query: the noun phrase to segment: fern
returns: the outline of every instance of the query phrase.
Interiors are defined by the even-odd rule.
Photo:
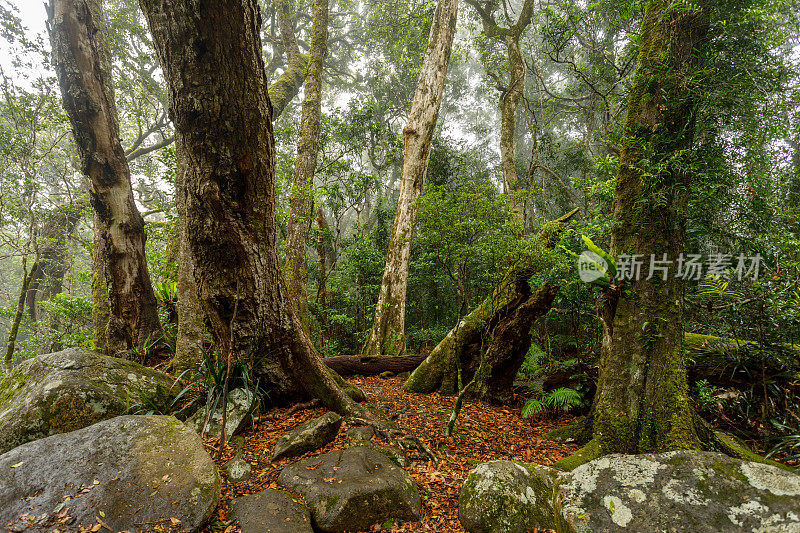
[[[541,399],[534,397],[529,399],[523,407],[521,417],[526,418],[540,414],[546,411],[561,411],[565,412],[573,409],[582,407],[585,404],[581,393],[572,388],[562,387],[552,391]]]
[[[528,418],[544,412],[546,408],[545,404],[537,398],[530,398],[523,407],[521,415],[524,418]]]
[[[699,294],[720,297],[724,298],[741,299],[741,296],[739,292],[728,289],[730,282],[718,278],[708,277],[699,284]]]
[[[552,408],[567,411],[573,408],[582,406],[583,400],[579,392],[574,389],[566,387],[561,387],[551,392],[546,399],[548,404]]]

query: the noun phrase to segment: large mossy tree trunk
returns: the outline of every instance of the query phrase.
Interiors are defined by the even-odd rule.
[[[456,28],[458,0],[439,0],[430,32],[426,54],[421,69],[408,122],[403,131],[405,148],[397,210],[393,227],[380,291],[371,330],[362,350],[361,356],[388,355],[402,355],[405,351],[405,313],[407,288],[413,232],[417,217],[418,208],[417,201],[423,190],[430,154],[432,138],[437,121]]]
[[[300,319],[304,326],[308,331],[309,312],[307,287],[308,279],[307,255],[306,251],[313,214],[313,181],[316,169],[319,146],[323,70],[327,47],[329,6],[327,0],[314,0],[312,4],[313,20],[311,32],[310,55],[304,90],[304,99],[301,115],[300,134],[294,168],[286,242],[286,256],[285,275],[288,294],[295,305]]]
[[[341,389],[323,365],[287,297],[279,262],[274,197],[275,146],[272,125],[272,113],[261,51],[260,12],[257,0],[141,0],[170,92],[170,110],[184,155],[188,239],[200,301],[217,345],[236,360],[249,362],[272,403],[318,398],[330,408],[343,413],[361,411],[358,405]]]
[[[693,140],[698,97],[694,85],[702,67],[702,49],[709,29],[709,17],[702,8],[676,5],[665,0],[651,0],[645,14],[637,70],[630,95],[616,186],[611,247],[622,268],[622,254],[639,254],[648,261],[650,257],[676,259],[685,249],[687,192],[693,175],[684,171]],[[683,281],[672,275],[656,274],[649,279],[643,276],[621,281],[607,292],[602,311],[604,329],[598,388],[592,411],[593,440],[583,458],[610,453],[637,453],[700,448],[688,399],[687,375],[683,351]]]
[[[469,374],[475,372],[479,365],[483,341],[492,337],[492,328],[498,325],[516,309],[530,299],[531,293],[528,282],[540,267],[534,259],[521,260],[510,269],[489,297],[463,319],[448,334],[431,352],[429,356],[414,371],[404,385],[404,391],[420,393],[431,393],[437,391],[443,394],[456,394],[459,389],[458,379],[459,365]],[[545,224],[535,238],[542,249],[552,248],[558,240],[566,224],[579,211],[576,209],[560,218]],[[504,357],[498,357],[498,361],[508,356],[513,359],[513,355],[508,351]],[[529,336],[530,326],[523,333]],[[497,394],[498,399],[505,394]]]
[[[148,341],[159,337],[161,332],[156,303],[146,262],[144,222],[136,207],[132,193],[129,166],[120,142],[119,131],[102,10],[99,0],[53,0],[49,7],[49,24],[54,61],[64,107],[70,120],[80,155],[82,170],[90,182],[90,195],[99,227],[102,259],[107,292],[109,314],[105,334],[105,350],[112,355],[144,346]]]

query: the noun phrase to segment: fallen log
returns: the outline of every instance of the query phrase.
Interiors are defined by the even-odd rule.
[[[328,367],[335,371],[341,376],[350,376],[354,375],[369,376],[378,375],[388,371],[397,374],[413,371],[427,356],[423,354],[421,355],[395,356],[390,357],[376,356],[342,356],[326,358],[322,360]]]
[[[534,260],[520,261],[509,270],[490,296],[466,317],[432,350],[430,354],[413,372],[404,385],[404,391],[420,393],[429,393],[438,391],[444,394],[456,394],[459,388],[458,369],[460,364],[465,382],[478,369],[483,340],[492,337],[492,328],[501,322],[502,318],[508,316],[519,306],[528,300],[531,294],[528,281],[543,266]],[[553,248],[558,241],[561,233],[570,219],[579,211],[576,209],[558,219],[545,224],[536,238],[543,249]],[[528,335],[529,329],[523,333]]]

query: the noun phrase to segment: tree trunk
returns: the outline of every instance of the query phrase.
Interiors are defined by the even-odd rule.
[[[532,293],[527,278],[516,288],[519,296],[496,314],[487,329],[492,332],[483,359],[478,351],[471,359],[480,361],[471,393],[483,400],[498,404],[508,404],[513,398],[512,387],[515,379],[532,343],[531,328],[536,321],[550,310],[560,287],[555,285],[544,284],[536,293]]]
[[[26,297],[32,279],[34,274],[38,269],[38,263],[34,263],[30,271],[25,268],[23,260],[23,278],[19,297],[16,310],[9,333],[4,361],[7,366],[11,366],[14,351],[21,321],[24,314]]]
[[[119,133],[102,18],[102,10],[99,0],[53,0],[49,7],[49,22],[54,60],[66,112],[70,119],[81,158],[82,170],[91,183],[91,201],[98,219],[103,240],[102,254],[108,291],[109,313],[106,348],[107,352],[115,354],[141,346],[160,333],[156,299],[153,293],[145,257],[145,237],[143,220],[135,205],[131,187],[129,166],[119,139]]]
[[[107,332],[109,317],[108,287],[105,274],[105,265],[103,254],[105,238],[101,229],[101,222],[96,211],[93,216],[92,274],[91,286],[92,296],[92,317],[94,349],[105,353],[107,344]]]
[[[235,359],[249,362],[271,402],[318,398],[330,408],[343,413],[359,411],[360,407],[343,392],[323,365],[287,297],[279,262],[274,199],[275,148],[272,126],[272,113],[261,51],[260,14],[257,0],[219,0],[214,2],[191,0],[140,0],[170,89],[170,108],[186,163],[185,167],[187,231],[200,301],[211,327],[211,333],[223,353],[230,351]]]
[[[523,33],[531,23],[534,5],[534,0],[524,0],[517,22],[506,28],[496,24],[494,10],[499,9],[499,4],[483,4],[475,0],[466,0],[476,11],[482,23],[484,35],[491,39],[501,40],[506,47],[508,59],[508,73],[507,86],[502,86],[498,79],[498,87],[501,91],[500,102],[501,119],[500,140],[500,147],[504,185],[504,193],[509,196],[512,209],[522,228],[525,226],[525,200],[519,197],[521,186],[516,166],[516,116],[520,101],[524,94],[526,78],[526,65],[521,51],[519,42]]]
[[[197,286],[194,276],[194,263],[189,244],[189,239],[186,206],[186,192],[185,171],[187,162],[183,153],[183,144],[179,141],[176,145],[178,161],[176,179],[176,199],[179,221],[179,236],[177,294],[178,327],[176,343],[176,352],[172,362],[173,373],[179,375],[187,370],[196,370],[203,361],[203,342],[206,331],[203,311],[197,292]]]
[[[456,27],[458,0],[439,0],[431,29],[425,58],[422,65],[408,123],[404,129],[404,156],[397,210],[372,329],[362,351],[363,356],[388,354],[399,355],[405,351],[405,332],[404,323],[407,285],[413,232],[417,216],[417,200],[422,192],[427,171],[432,139],[437,120]]]
[[[519,34],[514,33],[506,36],[506,44],[508,53],[509,69],[508,86],[501,97],[501,126],[500,145],[504,185],[504,193],[509,197],[512,210],[518,222],[524,230],[525,216],[525,202],[520,196],[521,187],[516,165],[516,115],[525,87],[525,63],[519,45]]]
[[[425,355],[410,355],[408,356],[393,357],[387,356],[371,357],[349,356],[331,357],[323,359],[324,363],[338,374],[342,376],[349,376],[354,375],[369,376],[376,375],[386,372],[400,373],[413,371],[426,357]]]
[[[666,256],[673,260],[684,251],[686,224],[684,209],[691,176],[683,172],[680,152],[691,148],[698,98],[692,85],[694,76],[701,67],[700,51],[709,27],[709,17],[699,8],[688,10],[664,0],[651,0],[645,15],[637,70],[630,96],[617,181],[612,236],[612,255],[641,254],[645,258]],[[604,330],[598,388],[593,409],[593,449],[597,454],[618,453],[642,453],[699,446],[689,405],[685,362],[682,350],[683,332],[683,281],[673,276],[665,280],[658,274],[651,279],[634,279],[611,289],[603,310]],[[663,167],[655,175],[648,172],[650,165]]]
[[[309,62],[308,56],[301,54],[299,49],[294,31],[294,25],[292,9],[293,4],[291,0],[278,0],[276,7],[276,12],[278,24],[287,61],[286,69],[269,88],[269,94],[273,110],[272,120],[275,121],[297,94],[306,76],[306,68]]]
[[[490,337],[490,325],[500,324],[499,315],[504,308],[506,317],[512,309],[507,307],[515,301],[520,304],[524,301],[519,298],[526,290],[529,295],[528,281],[539,267],[526,261],[521,261],[509,270],[490,296],[460,322],[431,352],[424,362],[418,366],[405,383],[403,389],[409,392],[426,393],[438,391],[443,394],[455,394],[458,390],[458,370],[459,360],[468,374],[474,373],[479,363],[479,356],[483,339]],[[579,211],[576,209],[562,217],[543,226],[537,237],[544,248],[553,248],[566,224]]]
[[[301,117],[300,136],[293,174],[293,182],[286,242],[286,263],[285,274],[288,296],[295,304],[300,320],[308,331],[309,312],[307,287],[308,273],[306,249],[312,216],[313,190],[313,182],[317,161],[320,124],[323,68],[327,51],[328,19],[328,0],[314,0],[312,8],[313,12],[313,23],[311,31],[310,59],[308,64]]]
[[[46,215],[40,234],[40,258],[36,271],[32,273],[32,277],[26,298],[26,302],[31,320],[35,322],[38,320],[38,299],[47,300],[53,296],[62,292],[64,277],[67,271],[67,249],[69,240],[83,216],[85,209],[88,205],[88,197],[79,198],[76,202],[58,206]]]

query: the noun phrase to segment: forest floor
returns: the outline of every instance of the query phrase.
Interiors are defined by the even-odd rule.
[[[492,406],[479,402],[465,401],[454,437],[444,438],[444,429],[455,398],[436,394],[423,395],[406,393],[402,388],[403,380],[399,378],[384,379],[373,377],[349,380],[367,393],[369,404],[383,409],[410,433],[417,436],[431,449],[437,451],[441,459],[439,464],[417,457],[409,457],[411,463],[407,470],[415,481],[422,497],[425,515],[421,522],[394,525],[390,530],[375,526],[371,531],[430,531],[439,533],[464,532],[458,520],[458,498],[464,479],[477,464],[493,460],[505,459],[548,465],[579,450],[577,445],[546,440],[546,433],[569,422],[571,418],[529,420],[521,419],[519,407]],[[285,408],[263,412],[258,423],[244,433],[244,456],[253,466],[253,473],[248,481],[231,485],[223,476],[221,502],[216,515],[205,531],[238,532],[238,526],[229,522],[228,509],[232,499],[272,488],[278,488],[276,481],[281,469],[300,458],[293,458],[270,463],[269,456],[276,441],[285,432],[306,421],[325,413],[324,407],[293,412]],[[235,451],[233,447],[227,446],[221,458],[217,458],[219,440],[206,440],[206,446],[222,472],[222,465],[232,457]],[[348,446],[344,426],[334,442],[306,456],[317,455]]]

